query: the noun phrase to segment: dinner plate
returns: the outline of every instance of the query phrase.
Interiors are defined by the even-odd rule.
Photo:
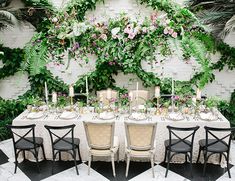
[[[70,119],[74,119],[78,116],[75,112],[65,111],[58,117],[61,119],[65,119],[66,120]]]
[[[140,121],[148,119],[147,118],[146,114],[142,113],[132,113],[128,118],[131,120]]]
[[[102,112],[104,113],[100,113],[98,117],[100,118],[98,119],[108,120],[116,118],[115,117],[114,113],[112,112]]]
[[[38,119],[44,117],[44,112],[40,111],[38,112],[31,112],[27,115],[27,119]]]
[[[201,112],[198,114],[198,118],[205,121],[214,121],[218,120],[218,116],[217,115],[212,113],[213,112]]]
[[[165,118],[169,120],[176,121],[181,121],[185,119],[184,115],[180,112],[170,112]]]

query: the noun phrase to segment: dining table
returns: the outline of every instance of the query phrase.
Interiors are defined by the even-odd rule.
[[[157,124],[157,126],[154,144],[156,153],[155,160],[156,163],[161,163],[164,159],[165,148],[164,141],[169,139],[169,132],[167,128],[168,125],[178,127],[191,127],[198,126],[200,127],[197,131],[195,135],[193,147],[193,162],[196,162],[198,154],[199,149],[199,145],[198,143],[200,139],[205,139],[205,131],[204,127],[206,126],[222,128],[227,128],[231,126],[229,122],[218,110],[217,113],[218,118],[215,120],[206,120],[200,119],[194,115],[185,115],[184,119],[178,120],[172,120],[163,115],[149,114],[145,117],[147,118],[142,120],[131,119],[128,113],[115,113],[115,117],[105,120],[107,119],[100,118],[99,114],[93,111],[80,113],[75,111],[76,116],[68,118],[60,116],[59,117],[59,113],[48,111],[44,112],[41,117],[29,117],[30,112],[26,110],[13,120],[12,124],[20,126],[25,125],[32,124],[36,124],[35,131],[35,135],[43,138],[43,143],[47,159],[52,160],[52,155],[51,140],[49,135],[48,130],[45,129],[44,125],[55,126],[62,126],[74,124],[76,125],[74,129],[74,137],[80,139],[80,150],[81,156],[82,161],[88,161],[88,145],[85,131],[83,123],[85,121],[100,122],[104,122],[115,121],[115,131],[114,135],[118,137],[119,141],[119,160],[125,160],[125,148],[126,144],[125,121],[136,122],[140,124],[152,123],[153,122]],[[177,163],[181,163],[186,161],[184,155],[177,155],[173,157],[172,162]],[[214,155],[210,157],[208,162],[216,164],[219,164],[219,155]],[[69,154],[63,152],[62,157],[63,160],[67,160],[71,159]],[[109,161],[111,158],[98,157],[93,160]],[[33,158],[30,152],[25,155],[32,159]],[[180,132],[181,136],[184,136],[188,133],[184,132]],[[224,165],[225,161],[226,160],[222,159],[221,165]],[[40,150],[39,156],[42,160],[42,154]],[[203,162],[202,153],[201,155],[200,162]],[[218,133],[218,137],[219,135],[224,133]],[[141,161],[141,159],[137,159],[137,161]],[[62,132],[57,134],[63,134]]]

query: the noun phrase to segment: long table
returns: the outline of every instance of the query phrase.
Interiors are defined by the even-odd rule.
[[[99,122],[102,120],[95,118],[93,113],[83,114],[78,118],[67,120],[59,119],[57,115],[49,113],[47,116],[39,119],[27,119],[26,115],[29,114],[27,110],[21,114],[13,120],[13,125],[19,125],[36,124],[36,136],[41,136],[44,140],[44,146],[46,154],[47,159],[52,159],[51,143],[48,131],[44,127],[44,125],[59,126],[63,126],[72,124],[76,125],[74,133],[75,133],[75,137],[80,138],[80,149],[83,162],[88,160],[88,146],[86,138],[85,131],[83,125],[83,121],[95,121]],[[164,119],[160,116],[153,115],[150,120],[145,122],[156,122],[157,124],[155,143],[156,155],[155,162],[161,163],[164,159],[164,155],[165,149],[164,144],[164,140],[168,139],[169,137],[168,129],[165,127],[168,125],[179,127],[191,127],[196,125],[200,126],[199,130],[196,132],[195,136],[193,152],[193,162],[195,162],[197,158],[199,148],[198,141],[201,139],[205,139],[205,133],[204,126],[209,126],[214,127],[225,128],[230,127],[229,121],[220,113],[218,113],[220,119],[216,121],[205,121],[196,119],[192,116],[188,116],[188,119],[181,121],[173,121]],[[124,121],[127,120],[127,115],[120,115],[119,119],[114,118],[115,124],[115,136],[118,136],[120,144],[119,159],[124,161],[125,157],[125,134]],[[173,162],[184,162],[184,155],[177,155],[173,158]],[[218,164],[219,156],[215,155],[210,158],[209,162],[213,163]],[[69,154],[62,154],[63,159],[69,159]],[[103,159],[107,160],[109,158],[95,158],[98,159]]]

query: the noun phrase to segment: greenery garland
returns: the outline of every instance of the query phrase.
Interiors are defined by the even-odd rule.
[[[2,54],[0,54],[0,59],[4,65],[1,69],[0,67],[0,79],[2,79],[9,76],[13,75],[18,71],[20,70],[20,66],[21,64],[24,60],[24,51],[22,49],[18,48],[16,48],[12,49],[7,47],[2,47],[4,46],[0,45],[0,51],[4,53]]]

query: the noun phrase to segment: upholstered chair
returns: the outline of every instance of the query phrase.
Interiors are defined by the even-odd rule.
[[[125,122],[125,127],[127,144],[126,151],[127,162],[126,171],[126,177],[128,176],[129,166],[131,157],[138,158],[149,158],[151,162],[152,171],[152,175],[154,179],[154,163],[155,151],[154,144],[156,129],[157,124],[155,123],[137,123]]]
[[[107,98],[108,93],[108,89],[106,90],[97,91],[97,96],[99,100],[103,102],[104,105],[108,105],[109,104],[109,100]],[[118,98],[118,92],[114,90],[111,90],[111,98],[116,99]]]
[[[89,122],[84,122],[83,121],[86,134],[88,144],[89,148],[88,169],[88,175],[90,175],[90,171],[91,163],[93,156],[106,156],[111,158],[113,173],[114,178],[116,176],[115,169],[115,165],[114,158],[116,153],[117,157],[117,160],[119,160],[119,142],[118,137],[114,136],[114,132],[115,124],[114,122],[103,122],[99,123]]]

